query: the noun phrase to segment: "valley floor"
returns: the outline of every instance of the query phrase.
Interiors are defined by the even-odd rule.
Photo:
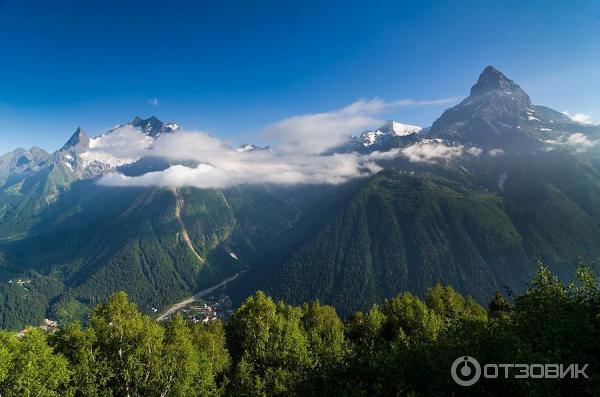
[[[213,286],[203,290],[191,297],[181,301],[171,306],[163,313],[155,321],[164,321],[168,320],[171,316],[192,303],[197,300],[214,292],[218,289],[237,279],[239,275],[245,272],[245,270],[239,272],[234,275],[223,280],[217,284]]]

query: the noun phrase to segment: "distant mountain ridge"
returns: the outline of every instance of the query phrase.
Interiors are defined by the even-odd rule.
[[[21,174],[29,172],[38,172],[40,164],[41,164],[48,160],[49,154],[44,150],[33,146],[31,149],[27,150],[20,148],[0,156],[0,186],[6,183],[7,179],[15,174]]]
[[[171,159],[145,156],[157,139],[181,130],[176,123],[163,123],[155,117],[136,118],[93,138],[79,127],[62,148],[50,154],[38,148],[19,149],[0,157],[0,326],[14,328],[52,317],[64,321],[85,316],[88,309],[116,290],[125,289],[144,312],[151,313],[244,269],[244,274],[226,287],[235,302],[259,288],[296,304],[312,298],[333,305],[345,315],[407,290],[419,294],[436,282],[451,283],[463,294],[471,294],[481,301],[489,298],[497,288],[522,289],[536,267],[536,258],[542,258],[558,276],[573,274],[576,254],[592,261],[600,256],[600,159],[596,146],[600,139],[600,127],[579,123],[547,107],[534,105],[526,92],[496,69],[489,66],[482,72],[467,98],[443,113],[429,129],[392,121],[352,138],[328,154],[356,152],[356,156],[371,156],[382,171],[373,176],[361,178],[339,185],[292,186],[244,185],[226,189],[102,187],[95,181],[109,171],[135,177],[173,166]],[[245,144],[230,151],[241,158],[272,155],[271,148]]]

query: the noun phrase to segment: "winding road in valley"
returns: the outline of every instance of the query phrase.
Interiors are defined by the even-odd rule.
[[[234,275],[223,280],[217,284],[201,291],[191,297],[181,301],[171,306],[155,320],[158,321],[164,321],[170,318],[175,313],[188,305],[201,298],[212,293],[212,292],[234,280],[241,274],[247,270],[242,270]],[[181,213],[185,206],[185,202],[181,193],[177,188],[173,192],[176,198],[175,215],[179,223],[181,230],[181,234],[185,242],[197,259],[202,263],[204,263],[204,259],[195,248],[189,236],[182,218]]]
[[[210,294],[221,287],[225,286],[230,282],[236,279],[241,274],[247,270],[242,270],[234,275],[223,280],[217,284],[201,291],[191,297],[181,301],[171,306],[162,314],[155,321],[164,321],[170,318],[174,314],[186,306],[203,297]]]

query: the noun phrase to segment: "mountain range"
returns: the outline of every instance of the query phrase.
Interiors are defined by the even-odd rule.
[[[130,178],[174,167],[197,168],[198,161],[148,155],[158,142],[182,131],[176,123],[164,123],[153,117],[119,125],[95,138],[79,127],[63,147],[52,154],[38,148],[18,149],[0,157],[0,327],[17,328],[52,317],[64,322],[85,317],[90,307],[106,299],[114,291],[125,290],[141,309],[150,314],[243,270],[243,274],[225,288],[236,302],[260,288],[293,304],[315,299],[335,306],[344,316],[406,290],[420,294],[436,283],[446,283],[484,303],[497,290],[522,290],[535,271],[539,259],[561,277],[571,276],[579,255],[591,262],[600,257],[600,159],[595,148],[600,137],[600,126],[577,122],[561,112],[533,104],[529,96],[514,82],[490,65],[482,72],[467,98],[445,112],[428,128],[391,121],[352,137],[330,152],[371,156],[377,164],[377,171],[340,184],[240,184],[220,189],[183,186],[144,186],[112,187],[98,183],[105,175],[118,173]],[[271,148],[245,144],[234,150],[238,153],[270,153]]]

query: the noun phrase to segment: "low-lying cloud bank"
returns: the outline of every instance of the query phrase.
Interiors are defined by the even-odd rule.
[[[190,160],[198,162],[197,166],[174,165],[164,170],[131,177],[118,173],[111,173],[103,176],[98,183],[107,186],[137,186],[223,188],[239,185],[264,183],[282,185],[315,184],[341,184],[355,178],[370,176],[383,169],[377,162],[402,157],[417,163],[425,163],[448,162],[462,155],[465,151],[463,146],[452,147],[438,142],[419,142],[405,148],[367,154],[351,153],[337,153],[324,155],[281,153],[274,150],[239,152],[228,147],[222,142],[203,133],[182,132],[176,134],[160,137],[148,151],[147,155],[162,157],[174,160]]]
[[[577,153],[583,153],[590,149],[594,148],[600,141],[596,140],[592,140],[582,133],[577,132],[567,136],[565,135],[561,136],[556,139],[552,140],[548,140],[545,142],[554,145],[564,146],[569,148]],[[551,150],[554,148],[550,147],[549,149]]]
[[[351,153],[331,153],[327,151],[347,141],[350,136],[382,122],[374,116],[388,108],[399,106],[420,106],[446,104],[454,99],[420,101],[406,100],[391,102],[376,99],[369,101],[359,101],[336,111],[291,117],[271,125],[263,131],[262,135],[277,143],[269,150],[256,150],[241,152],[233,149],[225,142],[202,132],[182,131],[161,136],[148,146],[137,144],[129,154],[123,146],[118,145],[118,155],[123,157],[134,156],[138,158],[147,156],[164,158],[174,161],[194,161],[196,166],[173,165],[167,169],[136,176],[128,176],[118,173],[111,173],[103,176],[98,183],[107,186],[138,186],[220,188],[246,184],[271,184],[286,185],[309,184],[341,184],[355,178],[370,176],[383,169],[377,162],[402,157],[412,162],[425,163],[448,162],[464,153],[464,146],[449,146],[437,141],[419,142],[405,148],[367,154]],[[468,152],[476,155],[480,154],[472,148]]]
[[[582,112],[571,113],[567,111],[562,112],[572,120],[578,123],[585,125],[589,125],[596,126],[600,125],[600,122],[596,121],[593,119],[591,114],[581,113]]]
[[[340,184],[355,178],[372,175],[382,169],[374,162],[379,159],[387,159],[395,157],[397,153],[393,151],[384,153],[375,152],[368,155],[361,155],[353,153],[324,156],[281,156],[272,152],[259,152],[239,153],[231,150],[214,154],[220,158],[205,159],[194,168],[181,165],[174,165],[163,171],[152,172],[133,177],[115,173],[106,175],[100,180],[100,184],[112,186],[148,186],[171,187],[189,186],[204,188],[224,188],[237,185],[262,183],[284,185],[311,184]]]
[[[411,162],[420,163],[428,163],[430,164],[440,162],[447,162],[462,155],[464,151],[464,146],[460,145],[456,146],[448,146],[442,142],[434,141],[429,142],[418,142],[410,146],[404,148],[399,152]],[[478,155],[481,153],[476,150],[474,154]]]
[[[568,145],[575,149],[576,152],[584,152],[593,147],[597,145],[598,141],[591,140],[585,135],[581,133],[572,133],[566,140],[567,145]]]

